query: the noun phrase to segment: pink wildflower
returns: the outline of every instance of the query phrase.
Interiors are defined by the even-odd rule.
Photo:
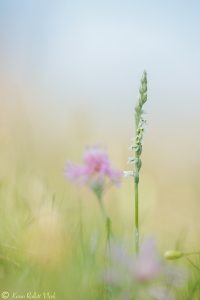
[[[140,252],[135,261],[134,267],[134,271],[133,269],[135,279],[141,282],[151,280],[158,276],[162,270],[162,268],[161,263],[156,250],[155,243],[153,239],[149,238],[145,240],[141,246]]]
[[[105,282],[112,287],[116,291],[117,295],[121,295],[125,291],[131,295],[128,299],[141,299],[170,300],[174,300],[173,294],[176,288],[183,283],[184,278],[182,274],[180,274],[181,269],[177,268],[177,269],[172,268],[165,263],[157,253],[154,240],[147,237],[141,245],[139,254],[131,253],[122,245],[119,242],[113,241],[110,246],[109,253],[110,264],[104,272],[103,275],[103,282]],[[121,297],[116,299],[122,299]]]
[[[111,255],[111,259],[114,265],[121,266],[121,271],[123,268],[126,274],[130,273],[129,274],[130,278],[135,279],[133,280],[142,283],[153,280],[161,275],[162,272],[164,271],[163,266],[156,250],[154,239],[148,238],[144,240],[141,246],[140,251],[138,255],[128,253],[126,249],[118,243],[112,243],[110,251]],[[115,271],[119,272],[119,269]]]
[[[107,153],[102,149],[97,146],[93,146],[95,147],[87,148],[83,157],[83,165],[80,166],[70,163],[67,164],[65,171],[66,176],[71,180],[77,183],[84,183],[94,190],[99,189],[103,189],[106,183],[110,183],[114,185],[118,185],[120,183],[120,179],[123,173],[117,170],[116,170],[111,167],[109,159]]]

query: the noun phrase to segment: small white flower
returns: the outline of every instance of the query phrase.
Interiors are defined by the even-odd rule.
[[[130,171],[124,171],[123,173],[124,177],[134,177],[135,173],[136,172]]]

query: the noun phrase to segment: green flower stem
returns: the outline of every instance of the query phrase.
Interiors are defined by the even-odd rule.
[[[99,196],[98,199],[98,201],[102,215],[103,218],[105,223],[107,237],[107,241],[110,246],[110,238],[112,234],[112,228],[111,230],[112,225],[110,217],[107,214],[103,203],[102,196]]]
[[[186,257],[187,261],[197,270],[200,271],[200,268],[192,262],[190,258],[187,256]]]
[[[139,251],[139,203],[138,199],[139,201],[138,188],[138,184],[139,183],[135,182],[135,249],[137,254]]]
[[[182,253],[186,256],[195,255],[200,255],[200,251],[196,251],[194,252],[188,252]]]

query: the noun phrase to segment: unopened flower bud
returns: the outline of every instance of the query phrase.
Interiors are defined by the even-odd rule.
[[[166,252],[165,251],[164,257],[169,260],[175,260],[180,258],[184,256],[184,253],[180,251],[176,250],[170,250]]]

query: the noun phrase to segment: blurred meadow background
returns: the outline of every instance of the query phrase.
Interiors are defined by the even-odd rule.
[[[85,276],[85,281],[80,283],[78,260],[73,258],[74,252],[79,258],[80,218],[82,223],[83,239],[91,242],[104,228],[94,195],[85,188],[78,189],[64,178],[64,164],[70,160],[80,163],[84,146],[97,144],[106,149],[114,166],[121,170],[127,170],[128,147],[134,132],[134,107],[137,100],[140,78],[144,69],[148,71],[148,102],[145,108],[147,121],[142,158],[140,193],[140,207],[141,235],[154,235],[161,252],[181,245],[182,250],[189,251],[200,248],[200,225],[199,221],[200,203],[200,152],[199,129],[200,93],[199,78],[200,62],[199,17],[200,1],[78,1],[24,0],[12,1],[0,0],[0,251],[0,265],[1,290],[15,291],[36,290],[56,292],[56,299],[89,299],[87,285],[92,279]],[[131,179],[124,179],[119,189],[109,189],[104,200],[112,220],[114,231],[124,240],[129,240],[133,230],[133,183]]]

